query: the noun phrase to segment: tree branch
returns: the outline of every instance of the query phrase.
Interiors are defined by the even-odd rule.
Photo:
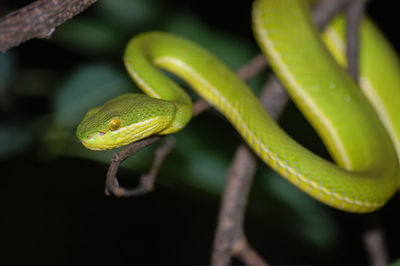
[[[371,227],[364,233],[363,240],[364,244],[368,254],[371,266],[384,266],[388,265],[388,255],[386,250],[385,239],[384,234],[381,228],[377,227]]]
[[[255,162],[256,159],[254,155],[246,145],[242,144],[236,151],[228,176],[228,181],[223,195],[217,228],[214,241],[214,246],[211,261],[211,266],[228,266],[232,256],[240,258],[245,265],[252,266],[266,266],[267,264],[249,244],[243,230],[244,214],[250,186],[256,169]],[[279,81],[275,76],[271,76],[268,82],[262,91],[260,99],[265,108],[272,118],[277,119],[284,108],[288,100],[288,96]],[[322,30],[333,17],[337,13],[342,10],[347,1],[340,0],[336,1],[322,0],[313,9],[313,16],[316,20],[318,28]]]
[[[242,225],[244,220],[245,208],[248,193],[252,182],[252,178],[248,178],[254,175],[256,168],[256,164],[255,155],[245,145],[241,145],[237,150],[230,168],[226,187],[223,195],[216,233],[214,243],[211,266],[225,265],[229,265],[230,259],[235,249],[236,253],[241,253],[242,250],[248,247],[247,241],[242,240],[245,238],[242,229]]]
[[[359,35],[360,23],[365,6],[367,1],[365,0],[355,0],[351,1],[350,0],[346,10],[347,27],[346,32],[346,46],[348,65],[348,71],[355,81],[358,82],[359,70],[358,62],[359,52]]]
[[[147,193],[153,190],[154,186],[155,179],[161,166],[163,161],[173,148],[175,143],[175,139],[171,136],[167,138],[165,143],[159,147],[157,149],[154,156],[153,164],[148,173],[144,174],[140,177],[140,181],[138,186],[132,189],[126,189],[120,186],[116,176],[119,166],[123,161],[134,154],[141,149],[161,139],[158,135],[154,137],[151,137],[139,142],[139,144],[134,143],[130,145],[124,150],[118,153],[113,154],[108,172],[107,172],[105,193],[108,195],[112,194],[118,197],[128,197],[140,195]]]
[[[38,0],[5,16],[0,19],[0,52],[5,52],[10,48],[18,45],[21,43],[33,38],[50,38],[56,27],[78,14],[98,0]]]
[[[328,0],[318,0],[313,6],[312,11],[312,15],[315,22],[318,28],[318,29],[322,31],[333,18],[336,14],[343,10],[346,6],[352,0],[334,0],[336,1]]]
[[[346,17],[347,21],[346,28],[346,49],[348,65],[348,72],[357,83],[359,79],[359,44],[360,28],[363,12],[367,3],[367,0],[354,0],[349,2],[346,11]],[[375,266],[382,266],[388,264],[388,257],[385,242],[385,236],[382,229],[377,225],[378,221],[373,220],[374,224],[369,226],[369,228],[364,232],[363,241],[370,261],[370,265]]]
[[[131,144],[125,149],[120,152],[113,154],[111,158],[111,162],[108,170],[106,180],[105,191],[106,195],[114,194],[113,195],[122,197],[130,193],[129,190],[119,186],[119,183],[116,177],[117,172],[121,163],[126,159],[142,149],[156,142],[162,138],[159,136],[153,136]],[[146,189],[140,186],[134,191],[138,191]],[[145,181],[141,180],[141,184],[146,183]],[[152,170],[149,171],[152,172]]]
[[[253,266],[266,266],[267,264],[249,244],[243,231],[243,227],[245,208],[251,183],[256,169],[256,157],[246,144],[241,144],[236,152],[228,175],[228,181],[223,196],[215,238],[211,266],[227,266],[230,262],[231,256],[239,257],[246,265]],[[260,99],[265,108],[272,118],[277,119],[284,108],[288,100],[288,96],[279,81],[275,76],[271,76],[262,91]]]

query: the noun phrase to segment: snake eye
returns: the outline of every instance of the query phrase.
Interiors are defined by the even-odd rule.
[[[112,131],[118,130],[121,127],[122,123],[118,118],[116,118],[112,119],[109,123],[109,126]]]

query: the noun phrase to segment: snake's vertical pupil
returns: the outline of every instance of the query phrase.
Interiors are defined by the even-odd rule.
[[[122,123],[121,122],[118,118],[115,118],[111,120],[109,124],[110,129],[114,131],[114,130],[118,130],[121,126]]]

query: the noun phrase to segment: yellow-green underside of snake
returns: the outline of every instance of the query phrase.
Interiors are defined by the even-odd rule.
[[[400,123],[396,116],[400,113],[400,106],[397,102],[400,98],[400,68],[395,53],[368,18],[363,20],[361,30],[360,71],[361,90],[345,71],[344,18],[337,18],[323,34],[324,45],[312,21],[307,3],[300,0],[256,0],[253,9],[253,26],[256,38],[276,74],[285,86],[294,101],[319,134],[337,165],[327,161],[309,151],[293,140],[271,119],[250,89],[227,67],[207,51],[192,42],[170,34],[157,32],[145,33],[134,37],[127,46],[124,57],[124,61],[128,71],[135,82],[148,96],[137,94],[123,95],[89,111],[77,129],[77,136],[85,147],[94,150],[112,149],[136,141],[154,134],[169,134],[182,129],[191,118],[192,107],[190,98],[178,85],[156,68],[164,68],[180,77],[205,99],[219,110],[234,126],[257,155],[284,178],[314,198],[332,207],[351,212],[368,212],[376,210],[386,203],[398,188],[399,178],[398,154],[400,154]],[[111,121],[117,121],[118,128],[110,129]]]

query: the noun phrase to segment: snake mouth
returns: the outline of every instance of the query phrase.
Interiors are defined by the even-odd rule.
[[[88,139],[89,141],[94,139],[96,134],[100,137],[104,136],[106,133],[104,132],[98,132],[91,134],[86,137],[87,141]]]
[[[89,135],[85,138],[80,139],[80,141],[85,148],[95,151],[99,151],[108,150],[114,148],[110,145],[106,145],[104,142],[103,144],[102,137],[107,134],[104,132],[96,132]]]

